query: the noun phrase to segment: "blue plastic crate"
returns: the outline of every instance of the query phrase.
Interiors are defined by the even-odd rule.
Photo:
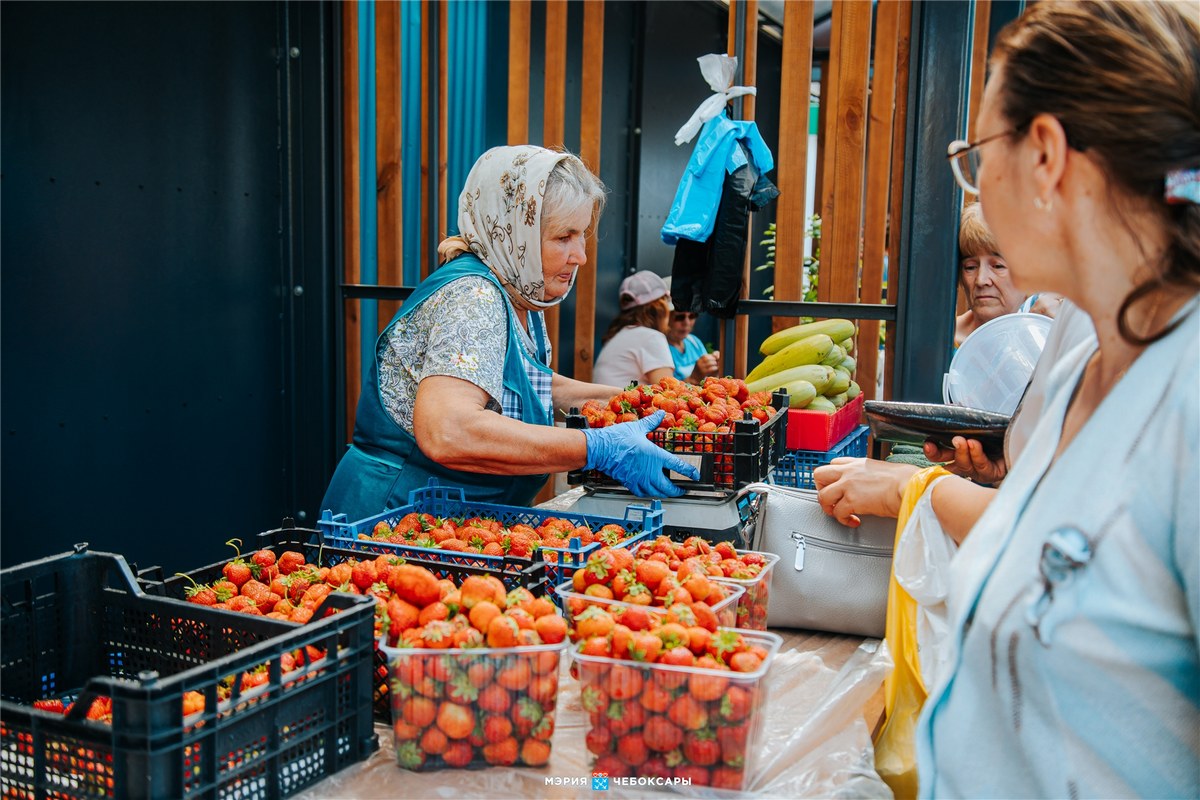
[[[813,475],[815,468],[831,462],[836,457],[866,457],[869,426],[861,424],[841,441],[828,451],[812,451],[800,450],[790,451],[782,457],[769,478],[769,482],[776,485],[809,489],[814,488]]]
[[[435,517],[459,519],[473,517],[496,518],[504,528],[523,523],[535,528],[550,518],[559,518],[597,530],[608,523],[623,526],[631,536],[615,546],[629,548],[644,540],[655,538],[663,529],[663,514],[661,500],[649,501],[649,505],[628,505],[622,518],[466,501],[462,488],[439,485],[435,479],[431,479],[429,485],[410,493],[408,505],[352,522],[347,521],[345,515],[323,511],[318,526],[324,540],[339,547],[377,555],[388,553],[440,563],[510,572],[527,568],[531,562],[527,559],[427,548],[358,538],[360,534],[370,536],[376,524],[383,521],[392,526],[409,513],[430,514]],[[584,565],[591,552],[603,546],[599,541],[585,546],[574,537],[566,548],[541,548],[541,558],[546,564],[547,577],[553,586],[565,579],[564,572]]]

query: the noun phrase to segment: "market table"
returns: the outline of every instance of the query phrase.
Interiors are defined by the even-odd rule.
[[[782,797],[891,797],[891,791],[875,772],[871,736],[882,715],[882,682],[892,663],[884,644],[876,639],[803,630],[777,629],[782,645],[766,678],[765,727],[750,789],[740,796]],[[391,727],[376,724],[381,748],[367,760],[332,776],[297,796],[303,800],[372,800],[376,798],[550,798],[642,797],[674,791],[689,796],[736,798],[740,794],[703,787],[658,789],[648,786],[613,786],[602,792],[591,788],[590,758],[584,743],[588,723],[580,701],[580,683],[568,676],[568,657],[563,658],[550,763],[542,769],[493,767],[488,769],[411,772],[396,765]],[[573,488],[538,506],[543,509],[564,510],[572,506],[582,490]]]

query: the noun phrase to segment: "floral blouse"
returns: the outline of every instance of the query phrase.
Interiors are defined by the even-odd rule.
[[[508,344],[507,321],[503,306],[507,301],[500,289],[483,277],[465,277],[447,284],[433,294],[415,310],[398,321],[378,344],[380,398],[391,417],[407,432],[413,433],[413,411],[418,384],[427,376],[442,375],[463,379],[481,388],[488,394],[487,409],[519,418],[519,398],[503,387],[504,362]],[[518,325],[526,352],[533,352],[532,341]],[[543,402],[550,407],[549,382],[545,380]],[[550,342],[543,341],[548,355]],[[541,396],[544,387],[535,383]]]

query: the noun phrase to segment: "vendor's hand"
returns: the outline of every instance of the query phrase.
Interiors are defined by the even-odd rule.
[[[862,458],[843,458],[835,458],[831,463],[813,470],[813,478],[821,509],[844,525],[856,527],[861,524],[861,515],[897,518],[907,481],[919,470],[916,466]]]
[[[960,476],[969,478],[978,483],[994,484],[1002,480],[1007,472],[1007,465],[1003,457],[994,460],[985,454],[982,444],[978,440],[955,436],[952,440],[953,448],[943,448],[928,440],[924,445],[924,454],[930,461],[943,464],[947,471]]]
[[[664,412],[660,410],[641,420],[604,427],[584,429],[587,447],[586,470],[598,470],[619,481],[640,497],[679,497],[685,491],[676,486],[663,473],[664,468],[689,476],[692,480],[699,480],[699,470],[647,440],[647,434],[656,429],[664,417]]]
[[[714,351],[701,356],[696,363],[692,375],[697,381],[702,381],[705,377],[716,374],[719,368],[719,351]]]

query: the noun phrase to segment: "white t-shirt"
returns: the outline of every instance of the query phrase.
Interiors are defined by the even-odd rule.
[[[596,360],[592,379],[594,383],[622,387],[632,383],[645,383],[647,374],[654,370],[665,368],[674,369],[674,363],[666,335],[653,329],[642,326],[631,326],[621,330],[603,346]]]

